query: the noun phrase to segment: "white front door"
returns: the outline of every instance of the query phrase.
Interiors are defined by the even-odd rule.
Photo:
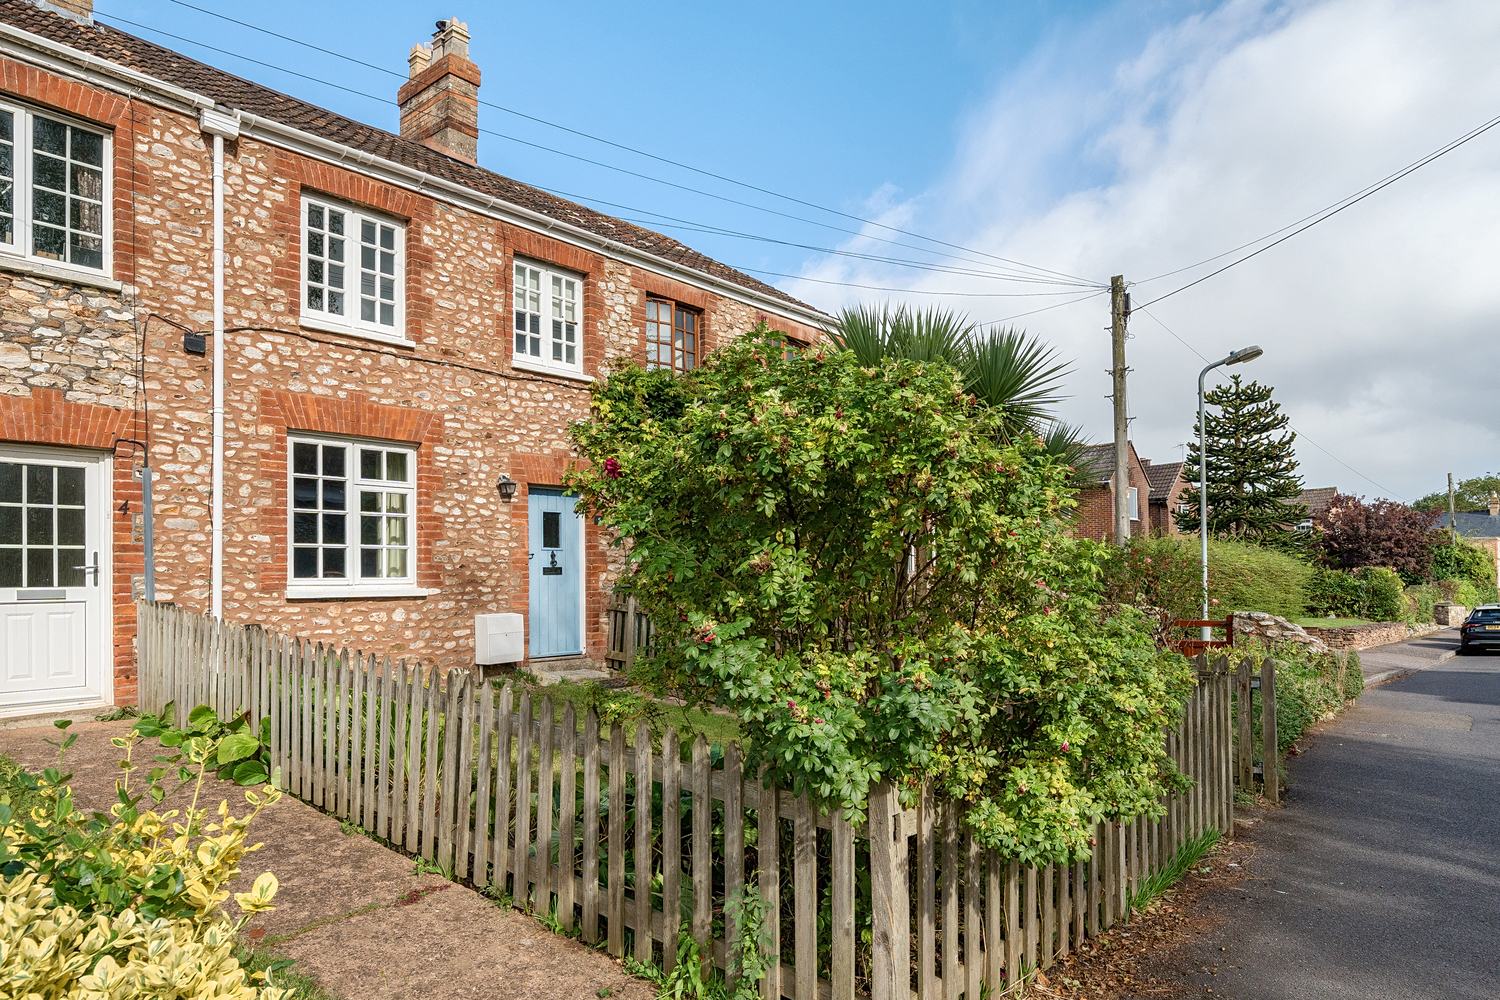
[[[0,445],[0,716],[20,715],[107,703],[110,699],[107,618],[110,584],[108,540],[108,458],[81,452]]]

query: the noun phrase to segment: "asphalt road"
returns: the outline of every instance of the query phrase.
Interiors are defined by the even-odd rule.
[[[1183,951],[1179,973],[1193,995],[1256,1000],[1414,1000],[1500,997],[1500,653],[1447,660],[1367,692],[1347,716],[1304,744],[1304,752],[1290,762],[1287,804],[1242,834],[1257,848],[1246,867],[1253,878],[1224,891],[1209,903],[1226,919]]]

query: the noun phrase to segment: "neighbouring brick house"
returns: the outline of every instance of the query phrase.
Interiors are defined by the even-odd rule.
[[[1114,458],[1113,443],[1087,446],[1079,457],[1079,469],[1075,535],[1105,541],[1114,539]],[[1140,499],[1149,496],[1149,482],[1144,465],[1137,455],[1132,442],[1129,446],[1127,463],[1130,495],[1131,536],[1149,534],[1149,525],[1140,519],[1147,513]]]
[[[826,315],[668,238],[544,193],[475,165],[479,77],[462,23],[442,21],[431,47],[413,51],[398,135],[352,121],[92,21],[90,0],[45,5],[0,1],[0,314],[0,716],[134,701],[133,601],[143,587],[142,450],[152,463],[157,598],[240,621],[449,666],[472,663],[474,614],[502,610],[526,613],[531,657],[603,654],[607,601],[621,558],[560,488],[573,453],[567,427],[588,413],[590,383],[626,360],[689,369],[713,346],[749,330],[762,315],[794,341],[815,340]],[[215,353],[222,352],[222,444],[215,449]],[[503,476],[519,484],[510,502],[496,488]],[[223,532],[214,532],[216,478]],[[216,275],[215,232],[225,248]]]
[[[1174,515],[1181,505],[1194,503],[1197,497],[1196,484],[1183,479],[1184,462],[1154,464],[1143,458],[1141,462],[1149,485],[1148,524],[1150,533],[1156,535],[1173,535],[1181,533],[1177,525]]]

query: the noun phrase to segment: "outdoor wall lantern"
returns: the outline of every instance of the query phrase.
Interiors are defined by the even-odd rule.
[[[508,474],[502,474],[497,483],[497,489],[503,501],[508,503],[512,501],[517,491],[518,485]]]

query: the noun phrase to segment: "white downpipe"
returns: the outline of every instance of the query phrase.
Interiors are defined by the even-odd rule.
[[[213,136],[213,167],[212,180],[213,214],[213,375],[212,434],[211,590],[211,616],[217,619],[222,617],[223,565],[224,411],[225,378],[224,373],[224,301],[223,165],[224,137],[216,132]]]
[[[212,136],[213,322],[212,336],[213,344],[211,507],[211,586],[210,615],[222,619],[223,605],[223,499],[225,474],[224,451],[225,378],[224,319],[225,256],[224,249],[224,139],[239,136],[238,116],[206,107],[199,115],[203,131]]]

